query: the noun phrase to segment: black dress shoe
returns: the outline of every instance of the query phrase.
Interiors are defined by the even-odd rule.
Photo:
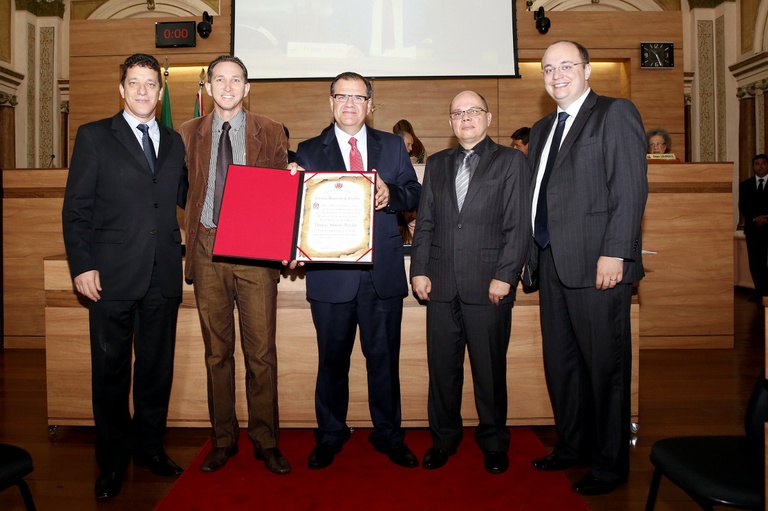
[[[609,493],[617,487],[627,481],[626,480],[622,480],[614,482],[605,481],[589,474],[588,474],[579,481],[572,485],[572,489],[576,492],[583,495],[600,495]]]
[[[254,447],[254,456],[257,460],[264,461],[266,468],[270,471],[277,474],[287,474],[291,472],[291,468],[287,460],[278,448],[273,448],[261,449],[257,447]]]
[[[374,445],[375,450],[385,454],[389,457],[390,461],[397,465],[408,468],[413,468],[418,467],[419,463],[418,460],[411,450],[402,442],[398,442],[388,445]]]
[[[544,457],[535,459],[530,462],[537,469],[545,471],[554,471],[563,470],[570,467],[582,464],[581,460],[575,459],[564,459],[554,452]]]
[[[204,472],[213,472],[219,470],[225,466],[229,458],[237,454],[239,445],[235,444],[228,447],[214,447],[211,449],[201,465],[200,470]]]
[[[322,469],[329,466],[333,463],[336,452],[337,454],[341,450],[327,444],[317,444],[308,457],[308,467],[311,469]]]
[[[122,486],[122,480],[123,476],[117,472],[103,472],[98,477],[95,484],[95,497],[98,499],[105,499],[114,497],[120,493]]]
[[[166,453],[162,452],[151,456],[134,456],[134,465],[147,468],[155,475],[163,477],[175,477],[179,475],[183,472],[183,469],[170,459]]]
[[[508,456],[506,452],[495,451],[491,451],[486,453],[485,452],[484,463],[486,471],[493,474],[499,474],[505,472],[509,466]]]
[[[423,460],[423,467],[426,469],[439,469],[447,463],[449,456],[455,454],[455,450],[448,451],[432,446],[425,454]]]

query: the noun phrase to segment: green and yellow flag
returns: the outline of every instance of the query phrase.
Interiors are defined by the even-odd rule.
[[[169,90],[167,79],[166,79],[164,87],[162,103],[161,109],[160,124],[164,125],[170,129],[173,129],[173,124],[171,110]]]

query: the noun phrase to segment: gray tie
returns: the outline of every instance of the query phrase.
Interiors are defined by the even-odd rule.
[[[458,207],[459,211],[461,211],[466,195],[470,178],[471,169],[470,162],[470,158],[474,151],[470,150],[465,152],[464,157],[456,175],[456,191]]]
[[[148,125],[144,124],[139,124],[137,127],[138,130],[142,132],[142,147],[146,157],[152,173],[156,172],[155,171],[156,163],[156,156],[154,146],[149,136],[149,129]]]

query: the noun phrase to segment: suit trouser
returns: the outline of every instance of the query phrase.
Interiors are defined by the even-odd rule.
[[[764,296],[768,295],[768,227],[765,227],[755,232],[745,233],[750,271],[757,294]]]
[[[236,264],[230,260],[212,261],[213,235],[199,232],[193,271],[194,288],[205,349],[209,414],[212,426],[212,443],[214,447],[228,447],[238,442],[239,428],[235,405],[235,322],[234,309],[237,304],[242,351],[245,364],[245,378],[249,436],[255,445],[263,449],[276,447],[278,443],[278,421],[277,358],[275,346],[278,270],[258,265]]]
[[[180,298],[163,298],[154,273],[145,297],[138,300],[101,300],[89,303],[89,313],[92,377],[92,397],[96,437],[95,445],[98,464],[102,472],[124,472],[133,453],[143,456],[152,456],[163,451],[162,440],[165,434],[168,406],[172,384],[177,316]],[[132,350],[135,356],[133,367],[133,400],[134,414],[132,419],[129,408],[129,394],[131,390],[131,372]]]
[[[465,345],[469,355],[479,424],[475,431],[475,439],[483,452],[498,451],[505,452],[509,449],[510,434],[506,426],[507,412],[507,353],[510,336],[512,303],[480,305],[463,303],[457,296],[450,302],[428,301],[427,306],[427,347],[429,378],[428,409],[429,422],[434,446],[447,451],[453,451],[462,439],[462,424],[461,410],[464,375]]]
[[[312,315],[317,333],[319,361],[315,395],[315,403],[318,426],[314,434],[317,444],[326,444],[339,448],[348,438],[350,433],[346,423],[349,400],[349,376],[350,360],[358,324],[360,329],[361,349],[366,361],[369,406],[373,427],[369,440],[372,444],[383,446],[403,441],[405,433],[401,426],[401,411],[399,367],[403,297],[381,299],[376,294],[369,271],[361,271],[360,286],[354,301],[343,303],[333,303],[310,300]]]
[[[631,342],[630,311],[632,285],[619,283],[615,288],[603,291],[594,288],[567,288],[558,277],[550,248],[540,251],[539,265],[541,321],[545,375],[554,413],[555,425],[559,439],[555,451],[564,459],[589,459],[591,464],[591,474],[604,480],[613,482],[627,478],[629,469],[629,441],[631,414]]]

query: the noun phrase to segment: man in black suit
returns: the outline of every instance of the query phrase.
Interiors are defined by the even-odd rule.
[[[764,154],[759,154],[753,157],[752,164],[754,176],[741,182],[739,188],[739,210],[744,218],[744,231],[746,239],[750,271],[755,287],[756,298],[768,295],[768,157]]]
[[[126,59],[119,88],[125,109],[113,117],[80,126],[76,137],[66,188],[62,215],[64,240],[71,273],[77,291],[89,300],[93,410],[96,429],[96,453],[100,474],[95,485],[95,498],[108,498],[118,495],[131,455],[135,465],[148,467],[154,474],[171,478],[183,472],[165,453],[162,447],[172,381],[177,313],[182,294],[181,235],[176,215],[176,207],[185,205],[187,178],[182,140],[176,132],[158,124],[155,118],[156,106],[162,94],[160,67],[154,56],[135,54]],[[135,356],[133,380],[133,418],[129,409],[132,350]]]
[[[369,128],[364,121],[371,111],[372,87],[368,80],[357,73],[345,72],[335,78],[330,87],[329,104],[335,120],[333,125],[318,136],[298,144],[296,162],[306,170],[359,171],[366,169],[377,173],[373,226],[374,242],[372,265],[324,265],[306,268],[306,289],[317,334],[319,359],[315,398],[318,427],[315,431],[316,446],[309,455],[308,466],[312,469],[321,469],[330,465],[351,433],[346,421],[349,399],[348,373],[356,332],[359,326],[361,347],[366,359],[368,394],[373,430],[369,438],[375,449],[387,455],[394,464],[415,468],[419,462],[404,442],[404,431],[401,426],[399,363],[403,301],[408,289],[404,266],[404,251],[395,213],[414,209],[418,204],[421,187],[400,136]]]
[[[506,356],[510,337],[512,308],[517,284],[530,239],[529,209],[527,201],[529,174],[523,153],[496,143],[486,135],[492,118],[485,99],[476,92],[464,91],[453,99],[449,110],[450,124],[460,146],[437,153],[428,159],[411,254],[411,277],[413,289],[418,298],[427,302],[427,348],[429,375],[428,412],[433,445],[424,456],[423,465],[427,470],[442,467],[455,452],[462,438],[461,409],[465,347],[469,352],[479,424],[474,436],[485,456],[485,469],[491,473],[503,473],[508,467],[509,432],[506,426],[507,410]]]
[[[557,104],[557,110],[532,126],[528,158],[532,171],[532,213],[535,242],[526,272],[534,272],[538,268],[545,373],[559,439],[551,455],[531,461],[540,470],[558,470],[581,463],[592,465],[590,472],[572,487],[581,494],[605,494],[626,481],[629,469],[629,431],[631,416],[631,345],[630,312],[632,284],[644,276],[641,254],[641,222],[647,197],[646,139],[637,108],[628,100],[597,96],[588,85],[591,69],[588,51],[576,42],[559,41],[548,47],[541,62],[545,88]]]

